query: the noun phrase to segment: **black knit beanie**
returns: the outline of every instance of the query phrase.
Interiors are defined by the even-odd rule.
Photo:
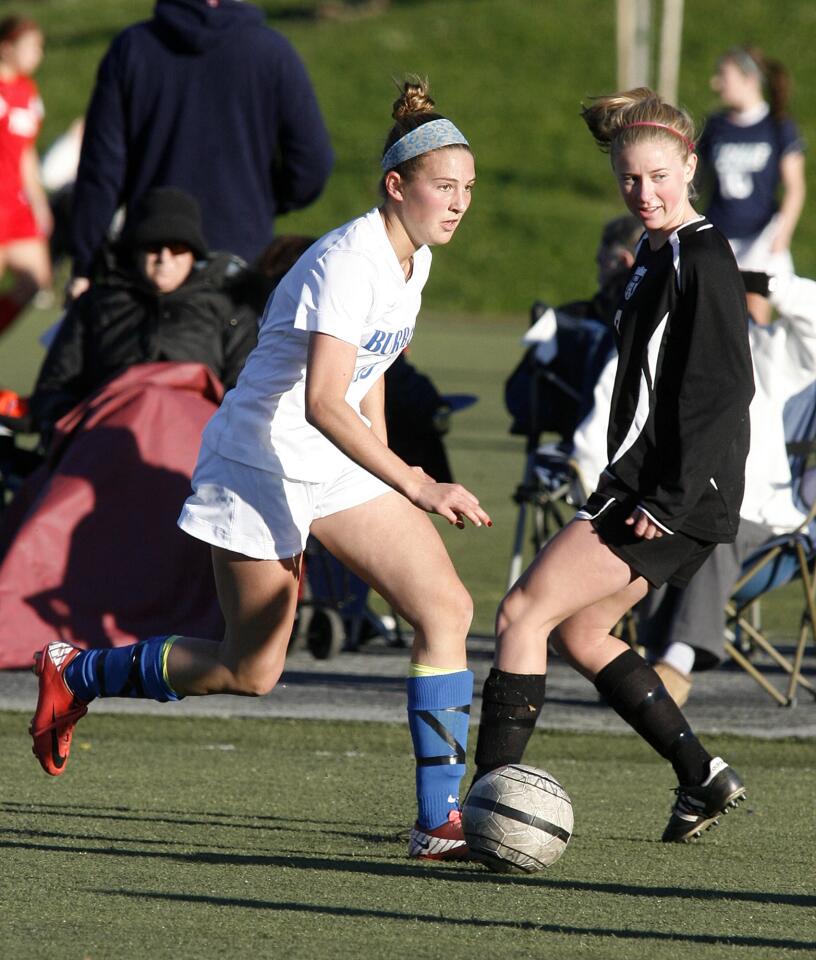
[[[140,198],[129,213],[119,241],[122,247],[135,251],[161,243],[185,243],[199,260],[207,255],[207,245],[202,233],[200,208],[196,199],[184,191],[174,187],[157,187],[149,190]]]

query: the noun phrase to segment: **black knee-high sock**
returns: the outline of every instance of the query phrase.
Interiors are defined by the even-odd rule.
[[[682,713],[666,690],[656,672],[634,650],[627,650],[612,661],[598,673],[595,679],[596,688],[618,714],[663,757],[670,761],[682,785],[699,785],[706,778],[711,757],[696,738]]]
[[[493,668],[484,684],[480,723],[475,756],[476,767],[475,780],[492,770],[505,764],[520,762],[544,702],[546,675],[533,675],[509,673]]]

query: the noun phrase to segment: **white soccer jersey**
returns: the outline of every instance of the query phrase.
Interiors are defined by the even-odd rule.
[[[379,209],[374,210],[332,231],[309,248],[281,282],[267,306],[259,332],[259,340],[237,382],[204,431],[204,443],[223,456],[300,481],[327,481],[349,465],[349,459],[305,419],[305,386],[308,340],[311,332],[325,333],[357,346],[356,368],[345,399],[359,413],[362,399],[411,340],[431,262],[431,252],[425,245],[415,252],[411,277],[407,281],[386,233]]]

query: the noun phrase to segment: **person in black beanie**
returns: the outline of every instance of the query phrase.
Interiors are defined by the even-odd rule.
[[[255,312],[232,295],[246,269],[242,261],[228,253],[208,253],[198,203],[190,194],[170,186],[148,190],[128,219],[102,279],[70,305],[42,365],[29,406],[36,429],[47,437],[58,419],[104,383],[134,364],[162,361],[197,361],[208,365],[227,389],[234,385],[246,357],[256,341],[257,321]]]

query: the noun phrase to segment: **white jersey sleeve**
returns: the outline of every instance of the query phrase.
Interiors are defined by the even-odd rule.
[[[370,258],[354,251],[342,250],[329,252],[322,261],[320,270],[311,269],[306,276],[294,320],[294,328],[302,331],[325,333],[356,346],[360,344],[362,333],[375,305],[376,269]]]

